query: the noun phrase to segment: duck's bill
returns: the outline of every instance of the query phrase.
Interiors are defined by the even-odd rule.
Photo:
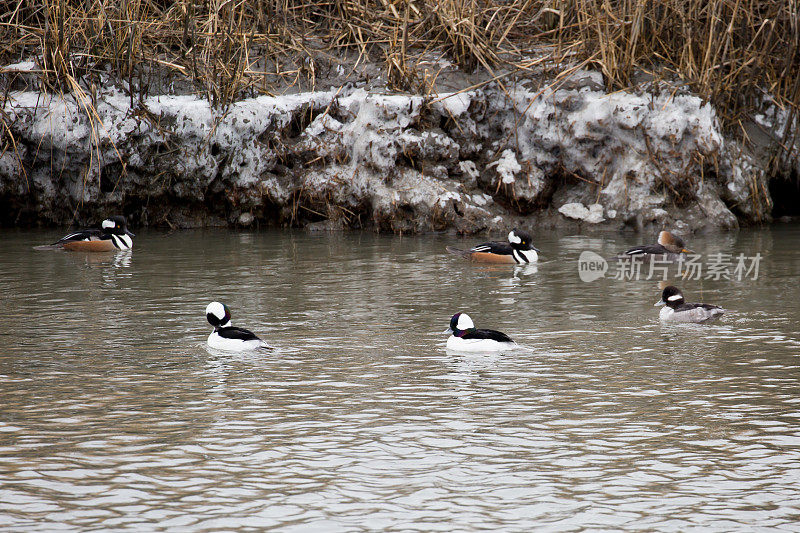
[[[531,246],[531,248],[535,251],[539,253],[541,253],[541,250],[535,247],[536,246]]]
[[[683,248],[681,251],[681,253],[693,254],[695,253],[694,251],[689,249]]]
[[[135,237],[135,234],[126,229],[125,232],[128,236],[133,237]]]
[[[666,305],[666,302],[662,299],[660,300],[653,305],[655,306],[661,306]]]
[[[454,333],[453,332],[452,328],[448,327],[447,329],[442,332],[443,333],[450,334]]]

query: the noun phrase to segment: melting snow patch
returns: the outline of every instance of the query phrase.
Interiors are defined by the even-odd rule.
[[[497,174],[501,177],[503,184],[510,184],[515,182],[515,175],[522,170],[512,149],[506,149],[498,160],[486,166],[489,168],[496,166]]]
[[[439,207],[443,208],[447,206],[449,200],[454,200],[458,201],[461,200],[461,195],[458,193],[450,191],[447,191],[438,195],[438,203]]]
[[[603,207],[599,204],[592,204],[586,207],[580,202],[563,204],[558,210],[561,214],[569,218],[580,220],[594,224],[604,221],[603,212]]]
[[[474,194],[472,197],[473,202],[478,206],[484,206],[493,201],[493,198],[489,195],[485,193],[478,194]]]
[[[343,126],[341,122],[331,117],[327,113],[317,118],[303,131],[303,135],[310,137],[316,137],[323,134],[326,131],[333,131],[337,132],[341,130]]]
[[[465,179],[463,181],[468,184],[473,185],[475,184],[478,177],[479,177],[479,173],[476,166],[474,162],[470,160],[460,161],[458,165],[459,165],[459,169],[462,173]]]
[[[24,61],[18,63],[10,64],[0,68],[0,72],[27,72],[35,70],[36,66],[35,62],[31,61]]]
[[[444,109],[453,117],[458,117],[464,114],[468,110],[471,100],[471,99],[468,93],[458,93],[445,96],[442,98],[441,103]]]

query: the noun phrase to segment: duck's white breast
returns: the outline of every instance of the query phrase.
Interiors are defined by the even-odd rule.
[[[120,235],[112,234],[111,236],[112,240],[116,247],[122,250],[128,250],[132,248],[132,238],[126,234]]]
[[[219,350],[228,351],[249,351],[258,349],[265,345],[263,341],[256,339],[251,340],[231,339],[224,338],[220,336],[215,332],[213,332],[209,336],[207,342],[209,347]]]
[[[512,254],[517,262],[523,264],[529,263],[533,263],[538,261],[538,253],[534,250],[524,250],[526,251],[518,250],[512,250]]]
[[[725,312],[720,308],[708,309],[701,307],[676,312],[672,309],[668,307],[663,307],[659,314],[660,320],[679,323],[701,323],[713,320],[721,316]]]
[[[660,320],[665,321],[670,321],[673,319],[674,311],[670,307],[664,306],[660,311],[659,316]]]
[[[481,352],[493,352],[507,350],[514,347],[516,343],[500,342],[490,339],[465,339],[458,337],[450,336],[447,341],[447,348],[456,351]]]

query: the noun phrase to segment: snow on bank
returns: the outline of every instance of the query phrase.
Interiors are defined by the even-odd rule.
[[[609,94],[578,83],[553,90],[535,91],[519,88],[508,94],[490,88],[442,96],[429,102],[419,96],[371,94],[359,89],[342,95],[332,91],[242,100],[223,110],[211,108],[206,100],[188,96],[154,96],[137,103],[113,87],[100,94],[91,111],[73,96],[59,98],[33,93],[12,93],[5,105],[19,149],[0,155],[0,196],[26,202],[43,217],[58,221],[78,205],[90,212],[124,208],[142,223],[204,224],[211,219],[240,224],[262,219],[341,226],[373,225],[390,231],[423,231],[452,227],[465,232],[516,225],[520,215],[530,215],[522,223],[656,224],[707,223],[726,228],[738,224],[729,206],[750,221],[765,218],[770,198],[752,184],[766,186],[763,172],[723,137],[711,106],[690,95]]]
[[[602,205],[598,204],[593,204],[587,207],[578,202],[563,205],[557,210],[566,217],[587,222],[593,224],[601,223],[604,219],[603,215],[604,209]]]

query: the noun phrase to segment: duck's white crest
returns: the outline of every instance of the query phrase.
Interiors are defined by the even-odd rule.
[[[116,225],[114,221],[109,219],[105,219],[107,220],[103,220],[102,225],[101,223],[102,229],[113,229]]]
[[[210,302],[206,308],[206,315],[210,314],[216,317],[220,321],[224,320],[226,315],[224,306],[219,302]],[[224,323],[219,325],[224,325],[229,326],[231,321]]]
[[[510,230],[508,237],[508,241],[513,244],[519,244],[523,241],[522,240],[519,236],[517,236],[513,230],[511,232]]]
[[[459,317],[457,324],[457,328],[460,330],[466,330],[474,328],[474,324],[472,320],[466,313],[462,313]]]
[[[683,299],[683,296],[680,294],[674,294],[676,295],[669,296],[667,299],[670,301],[674,301],[678,300]]]

